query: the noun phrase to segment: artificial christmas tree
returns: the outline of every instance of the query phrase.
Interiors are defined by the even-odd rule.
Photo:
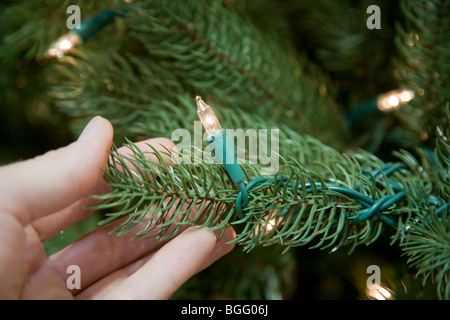
[[[401,248],[394,253],[408,256],[412,270],[393,275],[396,296],[401,298],[406,279],[411,280],[417,270],[425,275],[425,284],[436,297],[449,299],[449,176],[448,107],[449,1],[301,1],[105,1],[101,3],[78,1],[85,23],[75,34],[85,41],[56,43],[59,49],[49,55],[52,42],[68,32],[66,8],[74,4],[40,0],[4,4],[3,19],[11,23],[2,25],[3,44],[0,51],[5,72],[2,79],[7,107],[4,118],[10,122],[17,118],[13,107],[19,105],[35,124],[52,124],[67,136],[66,123],[75,136],[93,115],[102,115],[114,124],[116,145],[126,143],[132,154],[126,158],[113,150],[105,178],[112,188],[110,193],[97,196],[99,213],[79,225],[102,224],[125,218],[117,233],[135,232],[133,228],[139,221],[148,221],[148,227],[136,235],[167,239],[175,236],[182,226],[194,224],[223,229],[231,223],[237,231],[236,248],[232,254],[190,281],[173,297],[221,298],[277,298],[302,297],[302,272],[308,264],[303,246],[333,252],[331,259],[324,253],[310,260],[323,265],[316,277],[328,279],[321,291],[333,291],[330,287],[343,288],[342,276],[352,283],[359,283],[368,266],[357,258],[381,242]],[[205,163],[204,150],[194,150],[186,157],[199,163],[173,164],[162,159],[174,157],[172,150],[157,154],[158,162],[150,161],[131,141],[160,136],[171,138],[177,129],[195,130],[197,94],[212,107],[223,129],[277,130],[279,149],[280,168],[268,175],[261,164],[250,161],[246,153],[242,167],[246,181],[237,186],[224,165]],[[397,88],[407,89],[410,94],[404,105],[389,114],[377,108],[378,97],[361,108],[357,103]],[[368,7],[375,4],[381,8],[381,29],[370,30],[366,24]],[[325,275],[324,264],[335,259],[339,258],[341,277]],[[62,245],[61,236],[49,241],[49,252]],[[422,286],[413,293],[409,285],[409,297],[425,298]],[[387,95],[392,106],[398,106],[401,99]],[[335,297],[348,297],[342,289],[334,292]],[[18,95],[25,88],[31,88],[25,98]],[[406,257],[397,257],[399,264],[406,265]],[[353,286],[364,292],[364,282]],[[341,255],[346,247],[353,255]],[[79,236],[82,231],[64,231]],[[251,150],[250,142],[243,149]],[[293,285],[298,276],[300,285]]]

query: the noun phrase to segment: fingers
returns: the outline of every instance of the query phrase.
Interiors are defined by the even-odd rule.
[[[73,265],[77,265],[83,272],[83,276],[81,279],[81,287],[84,289],[111,273],[127,266],[140,259],[144,256],[157,249],[165,243],[155,238],[147,238],[158,232],[158,228],[150,232],[145,237],[133,238],[136,232],[143,230],[147,225],[145,221],[140,223],[130,232],[124,235],[119,236],[111,232],[122,223],[122,219],[101,227],[78,240],[51,256],[50,259],[61,277],[65,278],[68,276],[66,272],[68,266]],[[234,239],[235,233],[231,227],[220,240],[221,245],[216,247],[215,251],[219,257],[224,254],[234,246],[224,244]],[[201,268],[204,269],[217,259],[213,256],[204,261]],[[181,233],[189,227],[184,225],[178,233]],[[73,291],[74,295],[79,291]]]
[[[133,239],[135,232],[130,232],[120,236],[112,232],[123,220],[118,220],[95,230],[56,253],[49,257],[62,279],[68,276],[66,272],[68,266],[72,265],[76,265],[82,270],[81,285],[82,290],[116,270],[123,268],[163,245],[164,243],[154,238],[139,237]],[[144,228],[147,223],[142,223],[136,226],[134,231],[138,231]]]
[[[82,220],[95,212],[95,210],[85,208],[98,203],[98,200],[88,197],[83,197],[73,203],[67,207],[61,210],[38,219],[32,222],[33,227],[39,236],[42,242],[46,241],[62,231]],[[89,192],[90,195],[108,193],[109,188],[104,180],[100,180],[96,186]]]
[[[64,208],[89,193],[103,175],[103,169],[107,163],[108,153],[112,143],[113,129],[108,120],[96,116],[86,127],[78,140],[67,146],[47,153],[33,159],[5,166],[0,168],[0,191],[0,210],[12,214],[24,225],[28,224],[39,218]]]
[[[81,293],[77,298],[82,299],[167,299],[185,282],[191,277],[233,249],[233,245],[225,243],[234,238],[234,230],[228,228],[223,237],[217,244],[215,233],[205,228],[195,230],[191,228],[185,231],[162,247],[155,253],[112,273]]]
[[[233,227],[228,227],[225,231],[222,237],[219,241],[215,247],[213,251],[202,263],[197,271],[197,273],[207,268],[215,262],[220,258],[232,251],[235,245],[228,243],[236,238],[236,233]],[[214,231],[216,238],[222,230],[219,229]]]
[[[85,209],[86,206],[94,205],[99,200],[83,197],[65,208],[54,213],[46,216],[33,222],[33,226],[39,234],[42,241],[46,241],[61,231],[85,218],[94,211]],[[158,161],[151,146],[158,151],[166,151],[166,148],[172,148],[174,145],[171,140],[164,138],[155,138],[136,143],[136,146],[142,150],[150,160]],[[103,179],[99,179],[97,183],[89,193],[89,195],[108,193],[109,188]],[[132,151],[127,147],[122,147],[117,151],[126,156],[132,156]]]
[[[21,277],[17,277],[17,273],[23,268],[22,263],[22,255],[21,255],[25,242],[26,236],[23,227],[18,220],[9,214],[1,213],[0,211],[0,255],[2,262],[0,265],[0,299],[18,299],[23,285]]]

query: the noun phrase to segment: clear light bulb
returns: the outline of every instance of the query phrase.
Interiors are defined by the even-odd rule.
[[[397,96],[393,95],[394,96],[389,97],[388,101],[389,105],[393,107],[397,107],[400,103],[400,101]]]
[[[222,130],[222,128],[218,120],[211,107],[204,102],[200,96],[196,96],[197,108],[197,112],[207,134],[208,138],[214,135]]]
[[[273,230],[276,224],[276,219],[272,219],[268,221],[266,227],[266,233],[268,233]]]
[[[414,93],[409,90],[399,89],[401,90],[394,90],[387,93],[381,96],[378,101],[377,105],[380,111],[387,112],[395,110],[412,100],[414,97]]]
[[[377,284],[372,284],[371,286],[366,288],[366,293],[369,298],[377,300],[394,300],[395,298],[392,291],[388,288]]]
[[[63,57],[66,52],[68,52],[80,42],[81,42],[81,39],[79,35],[73,32],[70,32],[59,38],[55,41],[52,44],[50,48],[45,55],[49,58],[56,57],[60,58]]]

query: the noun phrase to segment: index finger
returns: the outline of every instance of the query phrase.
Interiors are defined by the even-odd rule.
[[[95,186],[102,175],[108,159],[108,151],[112,145],[113,128],[109,121],[100,117],[95,117],[86,127],[78,141],[67,146],[47,153],[32,159],[0,167],[0,210],[16,217],[24,226],[37,219],[64,208],[89,193]]]
[[[33,226],[39,235],[41,240],[42,241],[46,241],[63,230],[80,221],[94,212],[94,209],[86,209],[87,206],[91,206],[100,201],[89,197],[84,197],[67,207],[52,214],[46,216],[33,222]],[[165,148],[170,148],[174,145],[171,140],[164,138],[154,138],[139,142],[138,141],[135,145],[146,152],[146,156],[151,159],[157,161],[156,157],[150,148],[151,145],[156,151],[165,151]],[[110,191],[109,187],[103,179],[99,179],[97,184],[88,195],[97,195],[106,193]],[[122,147],[118,149],[119,153],[126,156],[132,156],[132,151],[127,147]]]

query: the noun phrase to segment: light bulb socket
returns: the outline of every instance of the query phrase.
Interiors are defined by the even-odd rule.
[[[81,22],[80,29],[73,29],[80,37],[84,41],[86,41],[94,36],[106,26],[111,23],[114,19],[116,15],[116,11],[110,9],[106,9],[93,16],[87,18]]]
[[[208,139],[213,150],[214,155],[218,162],[224,165],[225,168],[233,183],[237,184],[245,180],[246,177],[238,161],[233,141],[228,137],[225,130],[222,130],[209,137]]]

